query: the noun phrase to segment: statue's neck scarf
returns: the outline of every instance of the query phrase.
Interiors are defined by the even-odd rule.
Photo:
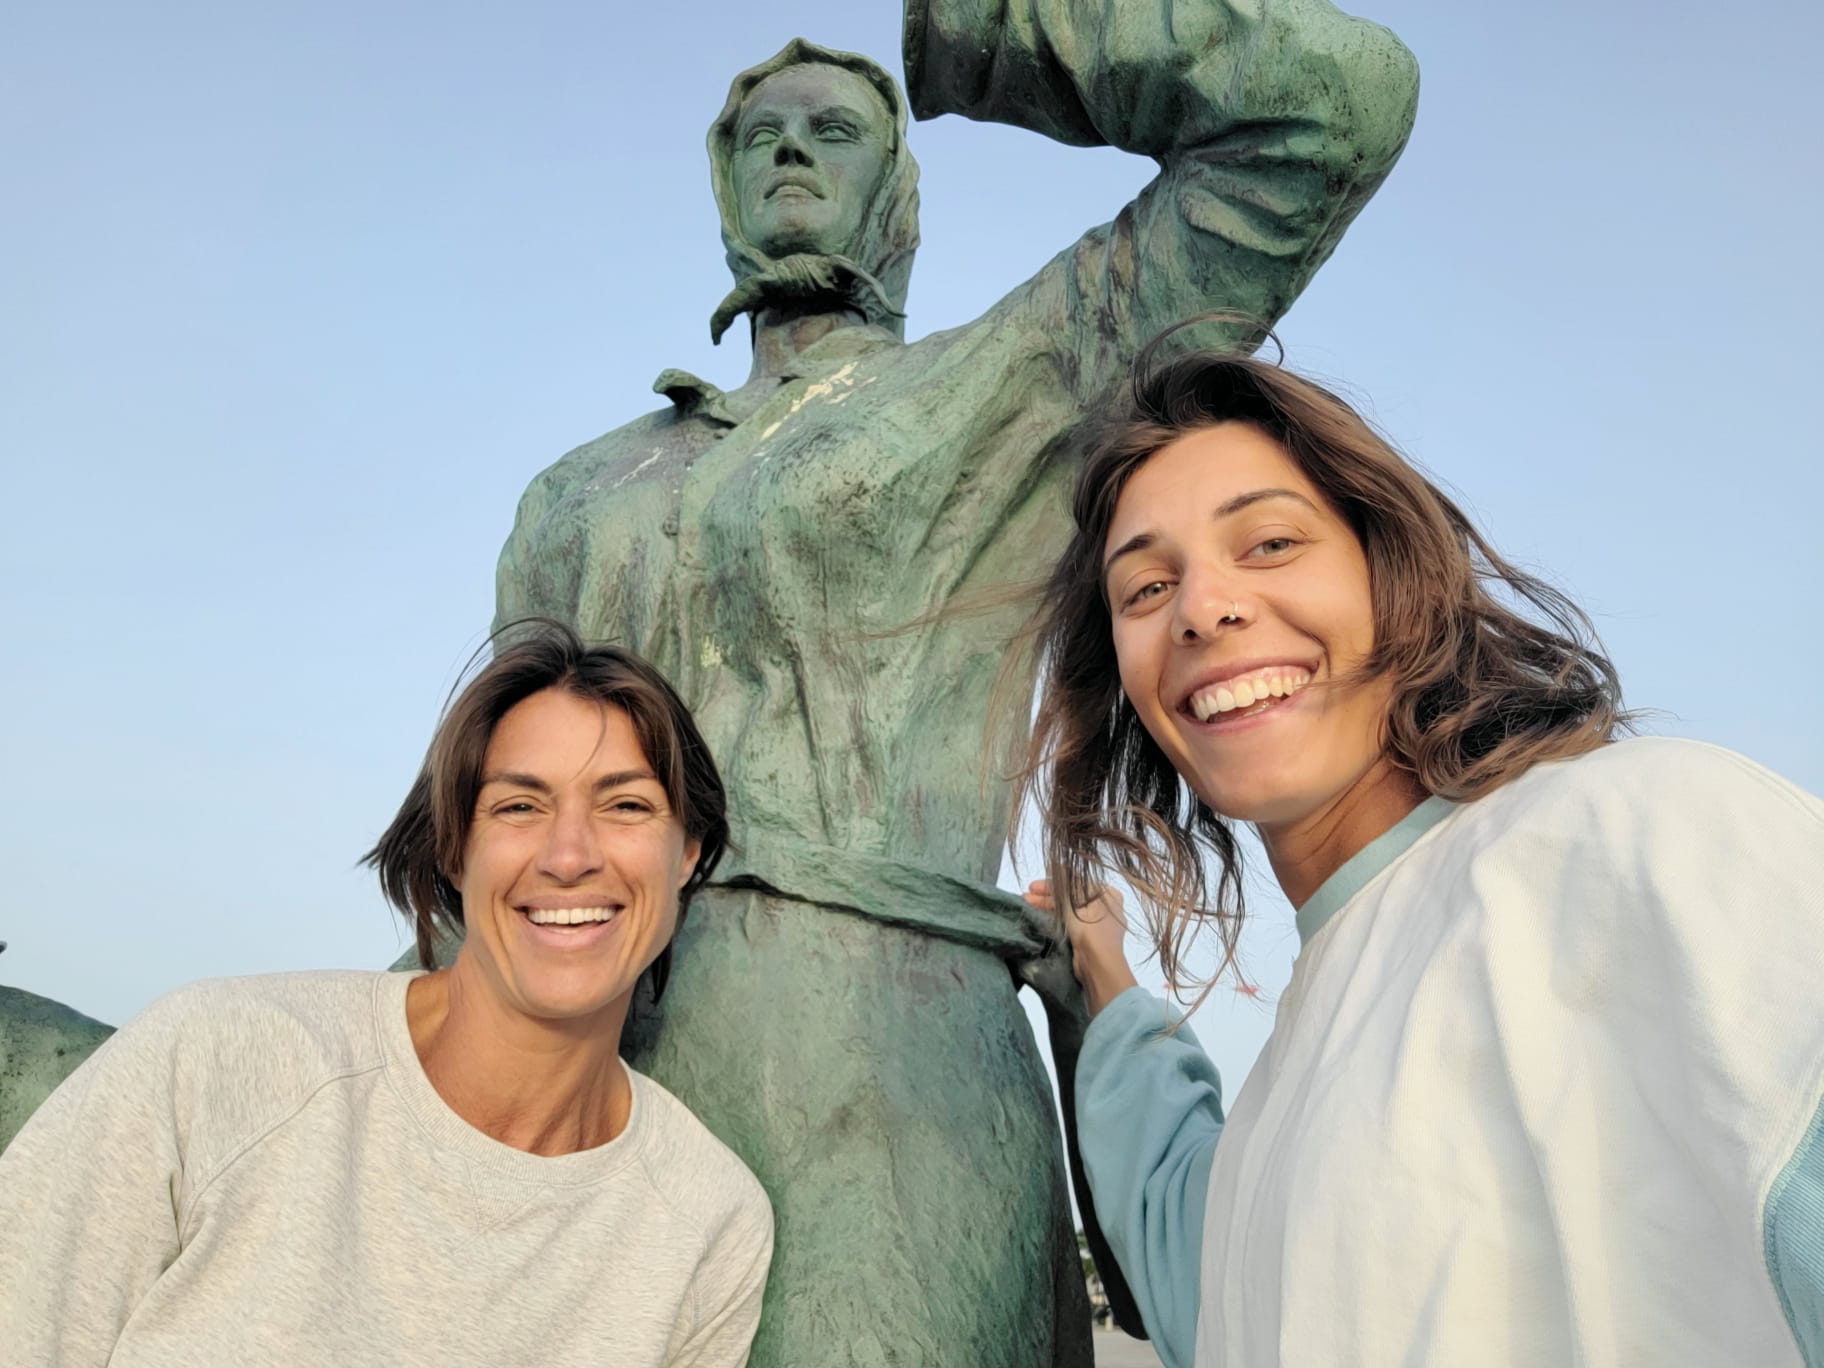
[[[769,266],[740,280],[711,317],[711,340],[718,344],[726,330],[743,312],[757,316],[770,306],[816,304],[860,313],[868,322],[902,335],[904,314],[894,308],[883,282],[846,256],[806,253],[773,260]]]
[[[770,305],[826,302],[833,308],[855,310],[867,320],[903,338],[904,308],[918,236],[918,167],[906,145],[907,110],[904,98],[892,76],[872,60],[794,39],[774,57],[734,78],[726,105],[708,133],[708,147],[728,264],[737,282],[710,319],[712,339],[718,342],[735,319],[744,313],[756,315]],[[741,236],[732,171],[735,128],[748,95],[766,78],[785,68],[808,63],[827,64],[856,72],[878,89],[892,116],[894,125],[888,163],[863,222],[860,238],[847,255],[801,254],[772,259]]]

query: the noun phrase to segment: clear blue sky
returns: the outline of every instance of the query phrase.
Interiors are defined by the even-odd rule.
[[[0,977],[115,1022],[194,976],[387,963],[406,943],[356,860],[405,793],[447,688],[490,621],[494,560],[526,481],[569,448],[655,405],[649,382],[669,365],[733,384],[746,372],[745,344],[709,347],[706,319],[726,288],[702,141],[731,75],[799,34],[898,64],[897,10],[886,0],[636,6],[563,3],[18,3],[0,18],[0,512],[0,748],[6,891],[0,898]],[[1817,713],[1824,487],[1816,413],[1823,197],[1814,94],[1824,20],[1813,4],[1375,2],[1366,12],[1402,34],[1425,69],[1418,128],[1402,164],[1281,329],[1295,365],[1344,381],[1402,446],[1460,493],[1504,550],[1551,575],[1595,614],[1634,703],[1660,709],[1654,729],[1715,740],[1824,790],[1824,731]],[[1128,199],[1150,164],[950,118],[914,128],[925,206],[908,335],[965,322]],[[1260,1004],[1220,993],[1197,1020],[1234,1089],[1268,1025]],[[1285,906],[1263,891],[1250,965],[1270,991],[1283,982],[1295,938]]]

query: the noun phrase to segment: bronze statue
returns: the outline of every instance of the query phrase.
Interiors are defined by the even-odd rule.
[[[1089,1364],[1088,1317],[1049,1091],[1009,974],[1043,949],[1018,900],[993,888],[1009,817],[1004,787],[983,781],[986,738],[1020,742],[1031,692],[993,687],[1020,610],[944,614],[1041,571],[1066,536],[1070,429],[1156,331],[1211,308],[1272,320],[1285,310],[1394,162],[1409,129],[1417,82],[1412,59],[1390,34],[1321,3],[1094,5],[1058,0],[913,0],[906,12],[905,57],[913,110],[1011,122],[1073,144],[1108,143],[1157,158],[1161,174],[1111,224],[1092,230],[971,325],[905,344],[902,316],[916,239],[916,167],[905,144],[906,107],[892,79],[872,61],[798,41],[736,79],[708,142],[734,289],[711,320],[716,335],[745,313],[754,339],[751,376],[732,393],[674,369],[655,382],[668,405],[570,453],[531,483],[499,565],[497,625],[541,613],[646,653],[684,692],[725,772],[739,849],[683,929],[672,988],[630,1033],[633,1060],[683,1097],[755,1170],[774,1198],[779,1238],[755,1364]]]

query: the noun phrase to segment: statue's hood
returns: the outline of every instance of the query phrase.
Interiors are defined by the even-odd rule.
[[[791,66],[823,63],[853,71],[871,83],[882,96],[893,118],[893,132],[887,167],[863,224],[861,242],[851,244],[846,255],[878,281],[894,311],[903,316],[915,251],[918,245],[918,166],[907,145],[908,106],[897,82],[881,65],[863,56],[824,48],[802,39],[794,39],[772,58],[738,75],[732,83],[726,104],[709,131],[707,141],[727,263],[738,284],[772,269],[774,261],[741,236],[732,175],[735,127],[748,94],[766,78]],[[903,336],[902,318],[889,322]]]

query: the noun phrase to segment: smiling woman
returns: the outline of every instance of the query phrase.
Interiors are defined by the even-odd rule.
[[[1574,605],[1497,556],[1456,506],[1335,395],[1263,361],[1195,353],[1157,366],[1142,357],[1128,402],[1093,445],[1076,487],[1076,532],[1045,597],[1046,688],[1032,749],[1050,873],[1027,897],[1062,917],[1094,1018],[1078,1061],[1076,1122],[1101,1223],[1165,1363],[1824,1363],[1824,875],[1824,803],[1733,754],[1686,741],[1625,739],[1618,684]],[[1242,910],[1239,823],[1252,824],[1296,913],[1302,948],[1268,1046],[1227,1118],[1208,1057],[1136,983],[1123,952],[1123,900],[1098,884],[1110,867],[1137,885],[1169,978],[1195,930],[1214,924],[1230,948]]]
[[[14,1359],[29,1363],[386,1362],[735,1365],[747,1361],[771,1256],[771,1207],[751,1173],[668,1092],[621,1062],[619,1042],[641,977],[662,995],[679,918],[719,858],[728,834],[722,782],[689,713],[663,678],[628,651],[586,647],[555,623],[513,631],[448,710],[405,804],[370,856],[389,896],[413,922],[426,965],[445,929],[468,933],[450,968],[417,974],[314,973],[198,984],[164,999],[112,1038],[39,1110],[0,1159],[0,1315]]]

